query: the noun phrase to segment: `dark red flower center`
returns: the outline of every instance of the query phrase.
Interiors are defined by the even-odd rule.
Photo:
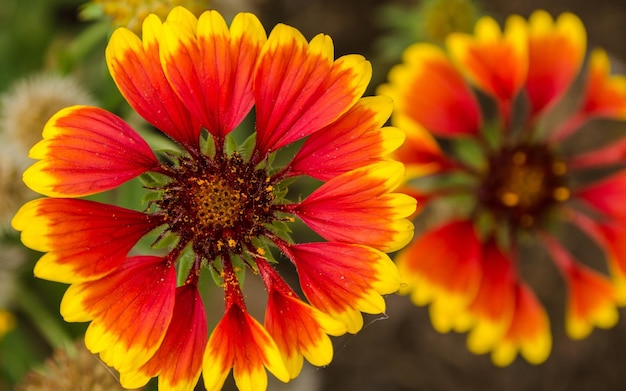
[[[255,168],[253,164],[245,161],[237,154],[227,156],[218,154],[212,159],[207,157],[200,160],[189,158],[181,158],[172,181],[164,186],[162,198],[156,202],[170,231],[178,236],[183,244],[192,243],[195,252],[210,261],[229,252],[233,254],[240,254],[250,248],[253,238],[264,235],[266,225],[276,219],[275,197],[271,180],[265,169]]]
[[[553,206],[568,199],[570,194],[566,181],[566,165],[546,145],[540,144],[522,145],[503,148],[489,158],[488,169],[479,189],[479,199],[482,205],[494,215],[498,220],[504,220],[518,228],[529,228],[543,219]]]

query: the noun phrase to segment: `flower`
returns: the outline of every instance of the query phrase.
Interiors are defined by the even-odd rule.
[[[415,210],[415,200],[395,191],[404,176],[403,165],[388,156],[405,138],[400,130],[384,126],[393,106],[388,97],[362,97],[371,75],[370,65],[361,55],[346,55],[334,60],[332,40],[321,33],[309,42],[294,28],[279,24],[267,35],[254,14],[238,13],[229,27],[219,13],[209,10],[197,18],[187,10],[177,6],[163,22],[154,14],[144,20],[142,39],[124,27],[113,32],[105,54],[112,77],[131,107],[176,143],[178,150],[154,152],[129,125],[112,113],[96,107],[72,106],[55,113],[43,129],[43,139],[30,150],[30,157],[39,160],[25,171],[24,180],[32,189],[49,197],[27,202],[11,221],[26,246],[45,253],[34,267],[36,277],[71,284],[61,302],[61,313],[68,322],[91,322],[85,336],[86,346],[119,372],[124,387],[140,387],[157,375],[160,389],[192,390],[202,371],[207,390],[220,389],[231,368],[239,390],[266,389],[266,369],[285,382],[299,374],[304,358],[316,365],[327,365],[333,356],[328,335],[358,332],[363,322],[361,312],[380,313],[386,309],[382,295],[396,291],[401,283],[398,271],[386,252],[397,250],[411,241],[413,226],[407,218]],[[139,176],[147,190],[145,210],[138,211],[80,198],[112,189]],[[248,313],[240,285],[246,269],[261,275],[269,294],[264,326]],[[224,290],[225,313],[210,333],[198,283],[203,270],[208,272]],[[281,252],[296,268],[306,302],[277,274],[275,252]],[[298,218],[324,241],[296,244],[289,235],[289,227]],[[245,129],[253,105],[257,131],[239,144],[233,134],[235,128]],[[301,201],[293,202],[286,195],[292,181],[316,185],[308,196],[293,195]],[[151,242],[152,254],[144,256],[137,242]]]
[[[625,303],[626,240],[626,212],[622,198],[626,196],[625,139],[581,151],[568,144],[570,137],[597,118],[626,120],[626,78],[610,74],[608,55],[599,49],[591,51],[585,73],[581,72],[586,50],[586,33],[579,18],[567,12],[555,19],[542,10],[534,12],[528,20],[516,15],[509,17],[503,29],[490,16],[479,19],[473,34],[453,33],[446,40],[447,51],[430,43],[415,43],[404,52],[404,62],[390,70],[388,83],[381,86],[377,92],[394,98],[395,108],[391,123],[404,130],[408,141],[393,155],[407,166],[406,190],[421,202],[421,206],[449,205],[452,215],[429,226],[395,258],[405,284],[401,290],[417,305],[429,305],[432,323],[439,332],[468,331],[468,348],[476,354],[491,353],[493,363],[502,366],[510,364],[519,353],[531,363],[542,363],[549,355],[552,343],[548,314],[525,280],[528,261],[519,248],[538,244],[546,250],[567,284],[566,332],[574,340],[588,336],[594,327],[611,328],[618,320],[617,306]],[[584,265],[589,256],[574,249],[565,238],[565,229],[576,229],[587,237],[587,244],[604,252],[611,276]],[[584,82],[580,103],[565,115],[562,102],[580,73]]]

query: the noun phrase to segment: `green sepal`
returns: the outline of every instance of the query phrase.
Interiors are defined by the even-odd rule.
[[[199,146],[201,151],[203,151],[205,155],[212,159],[215,157],[216,149],[215,141],[213,136],[207,131],[203,130],[201,134]]]
[[[238,145],[236,140],[232,133],[230,133],[225,137],[224,148],[225,154],[231,156],[234,152],[238,152]]]
[[[254,150],[256,143],[256,132],[254,132],[246,138],[242,144],[238,147],[238,151],[241,156],[244,160],[245,161],[249,161]]]
[[[183,250],[179,256],[177,262],[177,286],[183,285],[187,279],[190,271],[193,265],[196,258],[196,254],[193,250],[191,244],[188,244]]]

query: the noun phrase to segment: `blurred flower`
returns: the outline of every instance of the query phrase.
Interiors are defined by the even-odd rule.
[[[43,368],[33,370],[26,375],[20,384],[16,386],[16,391],[39,391],[62,390],[85,391],[108,391],[123,390],[115,374],[88,351],[85,347],[83,342],[79,342],[67,349],[59,349],[54,352],[52,357],[45,361]]]
[[[60,109],[74,104],[93,104],[94,100],[86,90],[74,79],[70,77],[51,74],[39,74],[19,80],[6,92],[0,98],[0,137],[3,137],[3,144],[8,149],[17,148],[13,156],[18,158],[25,158],[28,151],[41,137],[42,129],[49,118]]]
[[[447,37],[447,52],[432,44],[418,43],[405,50],[404,63],[391,70],[388,82],[378,92],[392,97],[397,107],[391,121],[406,132],[407,141],[395,156],[406,164],[409,190],[424,205],[435,202],[455,206],[455,216],[421,234],[395,259],[406,285],[403,289],[417,305],[429,305],[432,324],[440,332],[469,330],[468,348],[475,353],[491,353],[496,365],[508,365],[519,352],[531,363],[543,363],[552,348],[548,316],[520,273],[526,260],[519,253],[525,237],[544,245],[567,284],[569,293],[565,329],[571,338],[585,338],[595,327],[610,328],[618,320],[617,306],[626,300],[626,209],[623,201],[626,194],[626,139],[584,153],[568,155],[565,141],[592,118],[626,119],[626,78],[609,74],[609,60],[602,50],[591,52],[582,100],[569,116],[553,127],[547,121],[579,73],[586,50],[586,33],[578,17],[566,12],[554,20],[545,11],[536,11],[527,21],[519,16],[509,17],[503,32],[491,17],[480,18],[473,35],[457,33]],[[563,240],[563,229],[574,226],[602,248],[615,281],[578,261],[586,254],[573,254]],[[481,104],[467,80],[487,99]],[[604,175],[590,176],[588,168]]]
[[[81,11],[81,15],[85,20],[106,19],[110,20],[113,27],[125,27],[138,34],[141,32],[142,24],[143,20],[150,14],[154,14],[163,20],[175,6],[183,6],[197,16],[209,8],[210,0],[93,0],[84,5]]]
[[[91,321],[86,334],[86,346],[121,373],[121,384],[130,388],[144,385],[151,377],[158,376],[161,389],[192,390],[202,371],[207,390],[220,389],[232,367],[236,385],[243,390],[267,388],[266,368],[284,382],[299,375],[304,357],[315,365],[327,365],[333,354],[328,335],[358,332],[363,323],[361,312],[380,313],[386,309],[382,295],[396,291],[400,283],[396,267],[384,252],[396,251],[412,238],[412,224],[405,218],[416,209],[413,198],[393,192],[404,176],[403,166],[387,156],[405,140],[401,132],[393,128],[381,128],[391,113],[391,101],[384,97],[362,97],[371,76],[371,65],[360,55],[347,55],[334,60],[332,40],[321,33],[309,42],[294,28],[280,24],[267,36],[258,19],[252,14],[237,14],[229,28],[217,11],[204,12],[198,20],[187,10],[177,6],[163,23],[155,14],[146,18],[141,39],[125,27],[114,31],[106,51],[107,65],[118,87],[131,106],[149,122],[176,142],[180,149],[155,154],[138,134],[116,115],[97,107],[73,106],[61,110],[50,119],[43,132],[44,139],[29,152],[37,161],[23,176],[30,188],[49,197],[25,204],[12,220],[26,246],[46,253],[34,267],[37,277],[71,284],[61,303],[61,314],[70,322]],[[76,198],[112,189],[139,175],[144,182],[149,203],[144,212]],[[206,342],[207,322],[198,288],[200,271],[205,267],[224,290],[226,311]],[[261,276],[269,295],[264,327],[248,313],[240,286],[246,268]],[[275,271],[272,250],[280,250],[297,270],[306,304]],[[289,236],[289,225],[297,217],[326,241],[295,244]],[[290,183],[307,176],[315,178],[318,187],[297,203],[285,198]],[[232,133],[255,106],[255,133],[239,145]],[[126,255],[147,233],[155,255]],[[283,151],[291,144],[302,140],[298,150]],[[283,168],[274,167],[273,161],[289,160]]]

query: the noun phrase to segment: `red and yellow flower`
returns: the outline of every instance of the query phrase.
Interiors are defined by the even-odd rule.
[[[387,253],[405,246],[412,238],[412,223],[406,218],[415,211],[415,200],[395,191],[404,177],[404,166],[388,156],[405,140],[402,131],[383,125],[391,113],[391,99],[379,96],[361,98],[371,77],[370,64],[360,55],[346,55],[335,60],[331,38],[321,34],[308,41],[294,28],[278,24],[267,36],[257,17],[242,12],[228,26],[220,14],[208,10],[198,18],[179,6],[163,21],[153,14],[145,18],[141,39],[125,27],[114,31],[106,51],[107,64],[114,80],[131,107],[180,147],[176,150],[155,152],[127,123],[113,113],[96,107],[74,106],[59,111],[45,124],[43,139],[30,150],[35,162],[24,174],[25,183],[46,197],[26,203],[11,222],[28,247],[45,253],[34,268],[40,278],[71,284],[61,303],[61,314],[69,322],[89,322],[85,345],[120,372],[124,387],[139,387],[157,375],[161,390],[192,390],[202,373],[207,390],[220,389],[230,370],[240,390],[266,389],[266,369],[283,382],[298,376],[305,358],[315,365],[328,365],[334,353],[328,336],[355,333],[363,326],[362,313],[385,312],[384,295],[398,290],[400,275]],[[78,197],[105,192],[139,176],[144,182],[149,202],[141,212]],[[245,268],[261,276],[269,294],[264,326],[248,313],[240,285]],[[199,289],[200,272],[207,269],[224,291],[225,313],[210,333]],[[306,302],[279,275],[271,252],[281,252],[296,268]],[[298,218],[324,241],[294,244],[287,227]],[[316,188],[308,195],[294,194],[296,203],[286,197],[289,182],[313,177]],[[254,108],[256,131],[239,144],[233,134]],[[143,256],[138,241],[151,241],[155,254]],[[278,168],[273,161],[288,161]]]
[[[535,11],[528,20],[516,15],[508,18],[503,29],[490,16],[479,19],[473,34],[453,33],[446,40],[446,49],[427,43],[415,43],[405,51],[403,63],[390,70],[389,81],[377,91],[394,99],[395,109],[391,122],[405,131],[407,142],[395,152],[395,157],[406,164],[406,187],[424,206],[451,205],[452,216],[427,228],[395,259],[406,283],[402,289],[418,305],[428,305],[434,327],[440,331],[468,331],[468,348],[478,354],[490,352],[496,365],[509,365],[519,353],[531,363],[540,363],[547,359],[552,346],[548,314],[524,280],[525,260],[519,248],[539,243],[550,255],[568,286],[566,332],[574,339],[584,338],[596,327],[611,328],[618,319],[617,306],[626,303],[626,211],[623,200],[626,195],[626,141],[618,140],[593,149],[578,152],[569,143],[570,137],[597,118],[626,120],[626,77],[610,75],[608,55],[599,49],[591,52],[582,78],[584,83],[581,101],[554,127],[555,120],[563,111],[554,110],[568,92],[581,71],[587,50],[585,28],[576,16],[567,12],[554,19],[545,11]],[[582,264],[589,255],[568,249],[563,233],[564,228],[578,229],[594,245],[605,253],[610,276]]]

